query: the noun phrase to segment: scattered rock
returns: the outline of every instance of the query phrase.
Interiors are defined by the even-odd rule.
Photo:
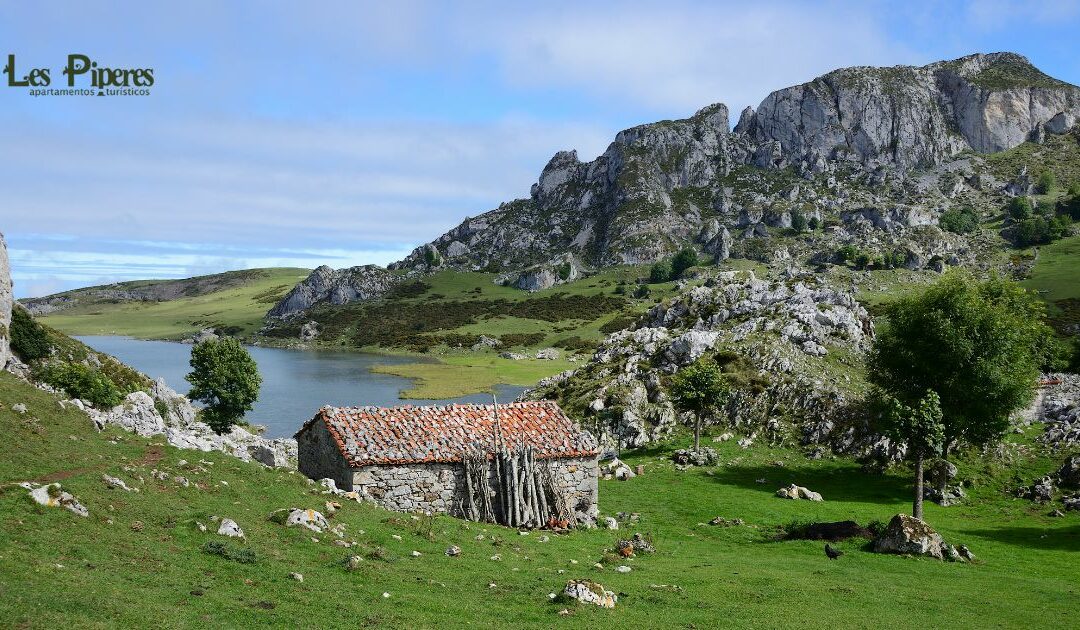
[[[305,580],[302,574],[297,572],[290,572],[288,576],[290,580],[291,579],[301,583]]]
[[[461,555],[462,551],[460,547],[456,545],[452,545],[446,549],[445,554],[449,557],[456,557]]]
[[[556,360],[560,358],[560,353],[557,349],[553,348],[546,348],[537,351],[536,355],[536,359],[545,360]]]
[[[603,517],[602,521],[605,528],[609,530],[618,530],[619,528],[618,521],[614,518],[609,516],[607,517]]]
[[[227,518],[222,518],[218,529],[217,534],[229,537],[244,538],[245,536],[243,531],[235,521]]]
[[[674,452],[671,457],[672,461],[679,465],[710,466],[716,464],[719,458],[716,450],[710,447],[703,447],[697,450],[689,449],[680,449]]]
[[[11,408],[15,412],[21,414],[27,414],[27,408],[24,403],[14,403]]]
[[[729,519],[721,516],[717,516],[710,520],[708,524],[715,526],[727,527],[738,526],[742,526],[746,523],[741,518]]]
[[[582,603],[590,603],[601,607],[610,609],[615,607],[617,601],[617,597],[614,592],[605,589],[601,584],[585,580],[571,580],[566,585],[563,592],[564,596]]]
[[[119,489],[129,492],[133,490],[121,479],[107,475],[103,475],[103,480],[107,487],[114,489]]]
[[[621,565],[615,568],[616,572],[621,573],[628,573],[632,571],[631,567],[625,565]]]
[[[322,533],[324,529],[329,528],[329,522],[322,513],[311,509],[289,508],[277,510],[269,515],[269,520],[289,527],[302,526],[316,533]]]
[[[806,500],[819,502],[823,500],[822,496],[818,493],[792,483],[791,485],[781,488],[776,492],[776,496],[782,498],[796,500]]]
[[[58,482],[46,485],[37,485],[29,482],[25,482],[18,485],[28,490],[30,498],[40,505],[51,507],[62,507],[73,513],[83,517],[88,517],[89,513],[86,507],[81,504],[73,495],[63,490]]]
[[[874,542],[874,551],[880,553],[890,553],[928,556],[944,560],[943,538],[925,522],[905,514],[897,514],[890,521],[884,532]]]

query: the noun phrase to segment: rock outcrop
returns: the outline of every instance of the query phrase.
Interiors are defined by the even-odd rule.
[[[268,313],[269,318],[289,318],[320,304],[340,305],[352,302],[369,300],[382,296],[399,282],[400,277],[381,267],[368,265],[335,270],[325,265],[317,268],[304,280],[298,284],[275,305]]]
[[[1080,89],[1043,74],[1019,54],[998,53],[973,55],[920,67],[846,68],[770,94],[757,108],[744,110],[734,131],[730,131],[728,108],[721,103],[705,107],[689,118],[648,124],[621,131],[600,157],[583,163],[574,151],[560,151],[546,165],[528,196],[466,220],[442,236],[418,248],[390,268],[483,270],[504,273],[524,289],[537,290],[558,283],[551,262],[560,255],[571,254],[581,269],[653,262],[691,244],[721,260],[733,254],[741,240],[769,238],[772,230],[792,228],[796,216],[821,222],[843,210],[851,221],[890,231],[934,224],[950,200],[966,189],[1006,191],[959,154],[995,152],[1069,131],[1080,119]],[[949,166],[949,176],[919,177],[909,190],[885,184],[903,183],[915,170]],[[779,172],[797,172],[807,183],[794,185]]]
[[[576,400],[587,401],[580,411],[598,423],[597,430],[606,445],[634,448],[668,435],[678,417],[661,383],[663,378],[707,354],[721,350],[732,355],[728,361],[745,363],[761,382],[735,392],[721,416],[753,432],[774,409],[783,408],[807,423],[834,423],[846,402],[839,376],[830,378],[822,357],[836,350],[844,355],[866,351],[875,333],[868,313],[849,292],[834,290],[811,275],[782,281],[766,281],[749,272],[719,272],[674,299],[653,307],[634,327],[611,334],[601,342],[590,362],[572,373],[540,384],[529,396],[562,398],[565,407],[574,408]],[[837,426],[830,424],[810,441],[824,441]],[[851,436],[847,447],[854,449],[858,438]],[[569,379],[573,388],[560,385]],[[571,391],[575,400],[564,400]],[[778,425],[767,429],[779,432]]]
[[[933,557],[940,560],[945,558],[945,542],[942,537],[925,522],[905,514],[897,514],[890,521],[885,530],[874,542],[874,551],[881,553],[907,554]]]
[[[10,346],[10,329],[13,303],[13,289],[10,268],[5,239],[2,233],[0,233],[0,369],[4,368],[12,357]]]
[[[771,93],[752,114],[744,115],[735,131],[747,134],[756,145],[755,164],[764,167],[796,166],[802,169],[820,168],[827,161],[851,160],[871,167],[890,166],[903,170],[940,163],[967,149],[986,154],[1012,148],[1045,132],[1061,133],[1080,119],[1080,89],[1039,72],[1025,57],[1012,53],[977,54],[920,67],[899,66],[888,68],[855,67],[837,70],[803,84]]]

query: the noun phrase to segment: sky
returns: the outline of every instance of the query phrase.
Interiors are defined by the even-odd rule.
[[[712,102],[727,103],[733,117],[771,92],[843,66],[921,64],[977,52],[1016,51],[1052,76],[1080,85],[1080,1],[824,2],[419,2],[201,2],[165,3],[88,1],[37,3],[0,0],[0,56],[15,55],[16,80],[34,68],[51,68],[52,88],[67,86],[61,72],[69,54],[84,54],[104,68],[153,68],[154,84],[146,96],[35,96],[0,79],[0,230],[6,236],[18,298],[131,279],[182,277],[251,267],[388,264],[457,224],[512,199],[523,197],[555,151],[574,148],[585,161],[599,155],[619,130],[650,121],[686,117]]]

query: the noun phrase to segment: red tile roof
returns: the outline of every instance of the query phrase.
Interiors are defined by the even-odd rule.
[[[350,466],[357,467],[374,464],[398,464],[440,462],[460,462],[464,451],[471,445],[479,445],[489,452],[493,450],[495,410],[494,405],[455,404],[444,406],[360,407],[344,408],[325,406],[297,432],[298,436],[316,422],[323,422]],[[504,444],[511,449],[519,447],[522,441],[536,449],[536,456],[541,459],[591,456],[598,454],[598,444],[591,434],[583,431],[552,401],[530,401],[497,405]]]

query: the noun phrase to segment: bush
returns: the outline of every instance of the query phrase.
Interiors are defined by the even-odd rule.
[[[808,221],[805,215],[797,210],[792,212],[791,219],[791,226],[794,231],[798,233],[801,233],[806,231],[808,227]]]
[[[853,261],[859,255],[859,250],[854,246],[849,244],[841,247],[837,250],[837,258],[842,263]]]
[[[871,262],[871,257],[868,253],[860,251],[855,256],[853,261],[856,268],[861,269],[866,269],[870,266]]]
[[[257,562],[257,555],[255,551],[246,547],[241,547],[224,541],[212,540],[204,543],[201,548],[205,553],[218,556],[244,564],[253,564]]]
[[[969,206],[964,206],[966,207],[949,209],[943,213],[939,220],[939,224],[942,229],[951,232],[959,234],[967,234],[973,232],[977,229],[979,222],[978,217],[973,208]]]
[[[1059,216],[1047,219],[1041,216],[1036,216],[1017,223],[1015,234],[1016,244],[1023,247],[1037,245],[1045,245],[1068,235],[1071,231],[1069,218],[1065,216]]]
[[[672,258],[671,265],[671,278],[680,278],[686,270],[698,264],[698,255],[695,249],[687,247],[681,250]]]
[[[672,269],[670,264],[666,261],[659,261],[650,267],[649,282],[652,283],[661,283],[666,282],[672,279]]]
[[[511,333],[498,336],[500,341],[504,347],[523,346],[533,346],[542,342],[545,337],[545,333]]]
[[[600,333],[609,334],[623,330],[628,328],[636,322],[636,318],[625,315],[621,315],[602,325],[599,329]]]
[[[641,299],[649,296],[651,292],[650,288],[646,284],[642,284],[637,287],[634,293],[634,297]]]
[[[24,309],[17,307],[12,310],[12,317],[10,331],[11,350],[22,360],[27,363],[50,356],[52,349],[52,345],[49,340],[46,330]]]
[[[1044,170],[1038,174],[1036,182],[1036,191],[1041,194],[1048,194],[1053,191],[1057,184],[1056,178],[1050,170]]]
[[[809,218],[807,223],[807,227],[812,231],[818,230],[821,226],[821,222],[815,215]]]
[[[35,378],[66,392],[69,396],[87,401],[97,408],[111,408],[121,403],[122,396],[120,391],[110,378],[98,370],[80,363],[49,363],[35,372]]]
[[[1024,221],[1032,217],[1033,210],[1030,198],[1023,196],[1012,198],[1007,207],[1008,215],[1016,222]]]

